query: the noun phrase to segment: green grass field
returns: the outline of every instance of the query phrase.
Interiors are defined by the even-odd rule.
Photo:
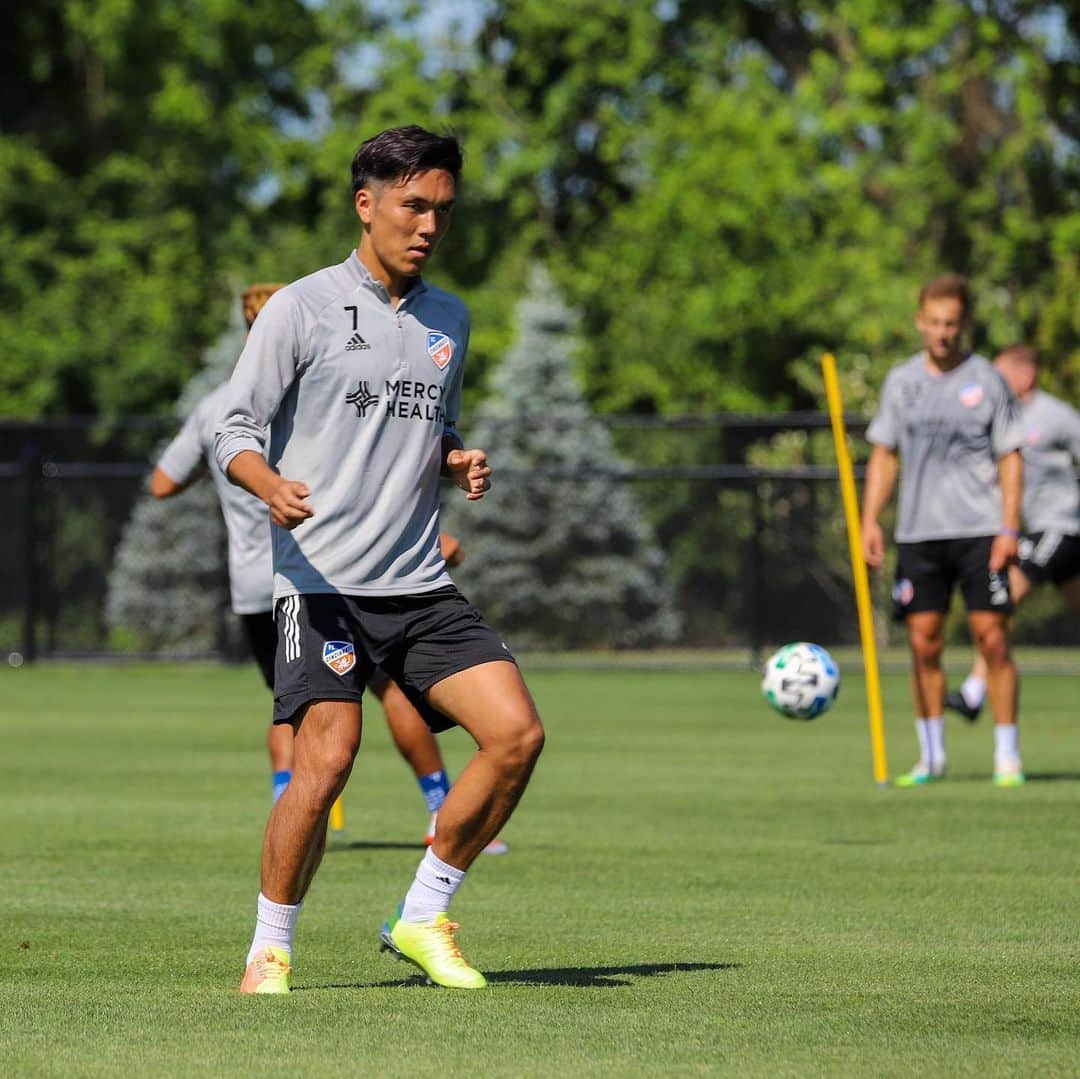
[[[268,700],[253,670],[197,666],[45,666],[0,672],[0,1075],[727,1075],[738,1076],[1077,1075],[1080,1070],[1080,946],[1078,942],[1080,735],[1076,677],[1031,677],[1024,686],[1026,789],[997,791],[990,783],[991,733],[987,724],[950,726],[950,781],[916,791],[878,790],[872,782],[860,680],[849,674],[835,710],[813,724],[788,723],[765,709],[753,675],[715,672],[538,670],[528,677],[548,727],[548,747],[520,810],[505,832],[512,853],[480,861],[454,905],[465,953],[494,983],[488,992],[456,993],[425,987],[376,949],[377,928],[412,879],[426,817],[414,780],[393,751],[376,706],[348,791],[346,843],[328,853],[299,923],[295,991],[289,998],[241,998],[237,990],[254,916],[259,843],[270,796],[262,739]],[[885,680],[891,771],[911,765],[915,741],[902,677]],[[465,736],[444,735],[444,752],[455,770],[468,753]]]

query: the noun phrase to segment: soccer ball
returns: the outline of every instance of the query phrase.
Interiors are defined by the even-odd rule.
[[[773,708],[788,719],[810,720],[825,712],[837,697],[840,684],[839,669],[829,653],[819,645],[806,642],[796,642],[785,645],[772,655],[766,663],[762,684],[762,693]]]

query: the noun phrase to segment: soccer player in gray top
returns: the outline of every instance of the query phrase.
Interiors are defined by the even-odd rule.
[[[397,913],[382,926],[382,946],[416,965],[436,984],[465,989],[483,988],[487,981],[460,955],[447,910],[470,865],[506,822],[525,788],[543,744],[543,729],[532,700],[506,646],[451,583],[439,549],[439,475],[447,477],[475,501],[489,491],[491,471],[483,449],[464,449],[456,430],[469,328],[469,314],[459,299],[422,281],[421,272],[449,227],[461,162],[458,141],[412,126],[387,130],[361,144],[352,163],[354,205],[363,227],[359,247],[342,262],[294,282],[275,294],[259,316],[234,372],[215,447],[222,470],[270,507],[279,641],[275,674],[275,721],[291,724],[295,732],[293,780],[270,813],[264,843],[256,925],[241,992],[280,993],[290,989],[293,931],[300,906],[323,853],[329,809],[348,778],[361,737],[361,692],[374,667],[379,665],[409,696],[467,730],[479,747],[442,805],[436,834]],[[269,455],[263,456],[264,428],[270,424]]]
[[[1019,563],[1009,568],[1010,586],[1014,605],[1019,605],[1039,585],[1049,580],[1056,586],[1072,613],[1080,614],[1080,484],[1077,479],[1077,469],[1080,465],[1080,413],[1066,402],[1038,389],[1039,357],[1034,347],[1016,343],[995,356],[994,363],[1016,396],[1023,435],[1024,487],[1021,514],[1025,530],[1019,544]],[[986,695],[986,664],[977,654],[973,668],[959,691],[949,691],[945,704],[972,722],[978,718]]]
[[[922,288],[915,322],[925,348],[890,371],[885,381],[878,410],[866,433],[873,447],[868,465],[863,500],[864,555],[871,568],[882,565],[885,540],[878,520],[900,472],[900,491],[896,535],[898,554],[893,597],[897,617],[906,621],[913,660],[912,685],[920,758],[913,770],[897,779],[898,786],[918,786],[945,776],[944,718],[945,676],[941,663],[945,621],[954,585],[960,585],[966,603],[972,636],[987,664],[990,699],[995,718],[994,783],[1005,787],[1024,783],[1016,726],[1017,676],[1008,641],[1009,596],[1007,566],[1016,559],[1023,469],[1019,450],[1023,442],[1013,397],[1003,379],[987,360],[964,349],[964,337],[970,318],[970,293],[965,279],[947,274]]]

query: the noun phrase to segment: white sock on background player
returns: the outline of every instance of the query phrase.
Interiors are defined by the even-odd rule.
[[[1020,762],[1020,754],[1018,740],[1018,726],[1014,724],[998,724],[994,726],[995,748],[994,760],[995,772],[1016,765]]]
[[[986,696],[987,688],[985,680],[974,675],[969,675],[962,684],[960,692],[968,706],[973,709],[981,708]]]
[[[917,718],[915,722],[920,751],[920,765],[925,767],[927,771],[933,774],[940,774],[945,770],[946,760],[944,738],[944,718],[940,717]]]

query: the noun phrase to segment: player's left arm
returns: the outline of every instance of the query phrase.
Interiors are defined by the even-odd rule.
[[[456,423],[460,408],[465,357],[469,334],[467,318],[462,330],[463,341],[460,354],[451,374],[445,400],[445,419],[441,447],[441,474],[451,480],[466,493],[467,501],[480,500],[491,486],[490,477],[492,471],[487,461],[486,452],[480,449],[466,449],[456,429]]]
[[[999,483],[1002,500],[1002,520],[1000,533],[993,540],[989,561],[989,569],[993,572],[1000,572],[1017,559],[1023,479],[1023,464],[1020,450],[1013,450],[1000,458],[998,462]]]

